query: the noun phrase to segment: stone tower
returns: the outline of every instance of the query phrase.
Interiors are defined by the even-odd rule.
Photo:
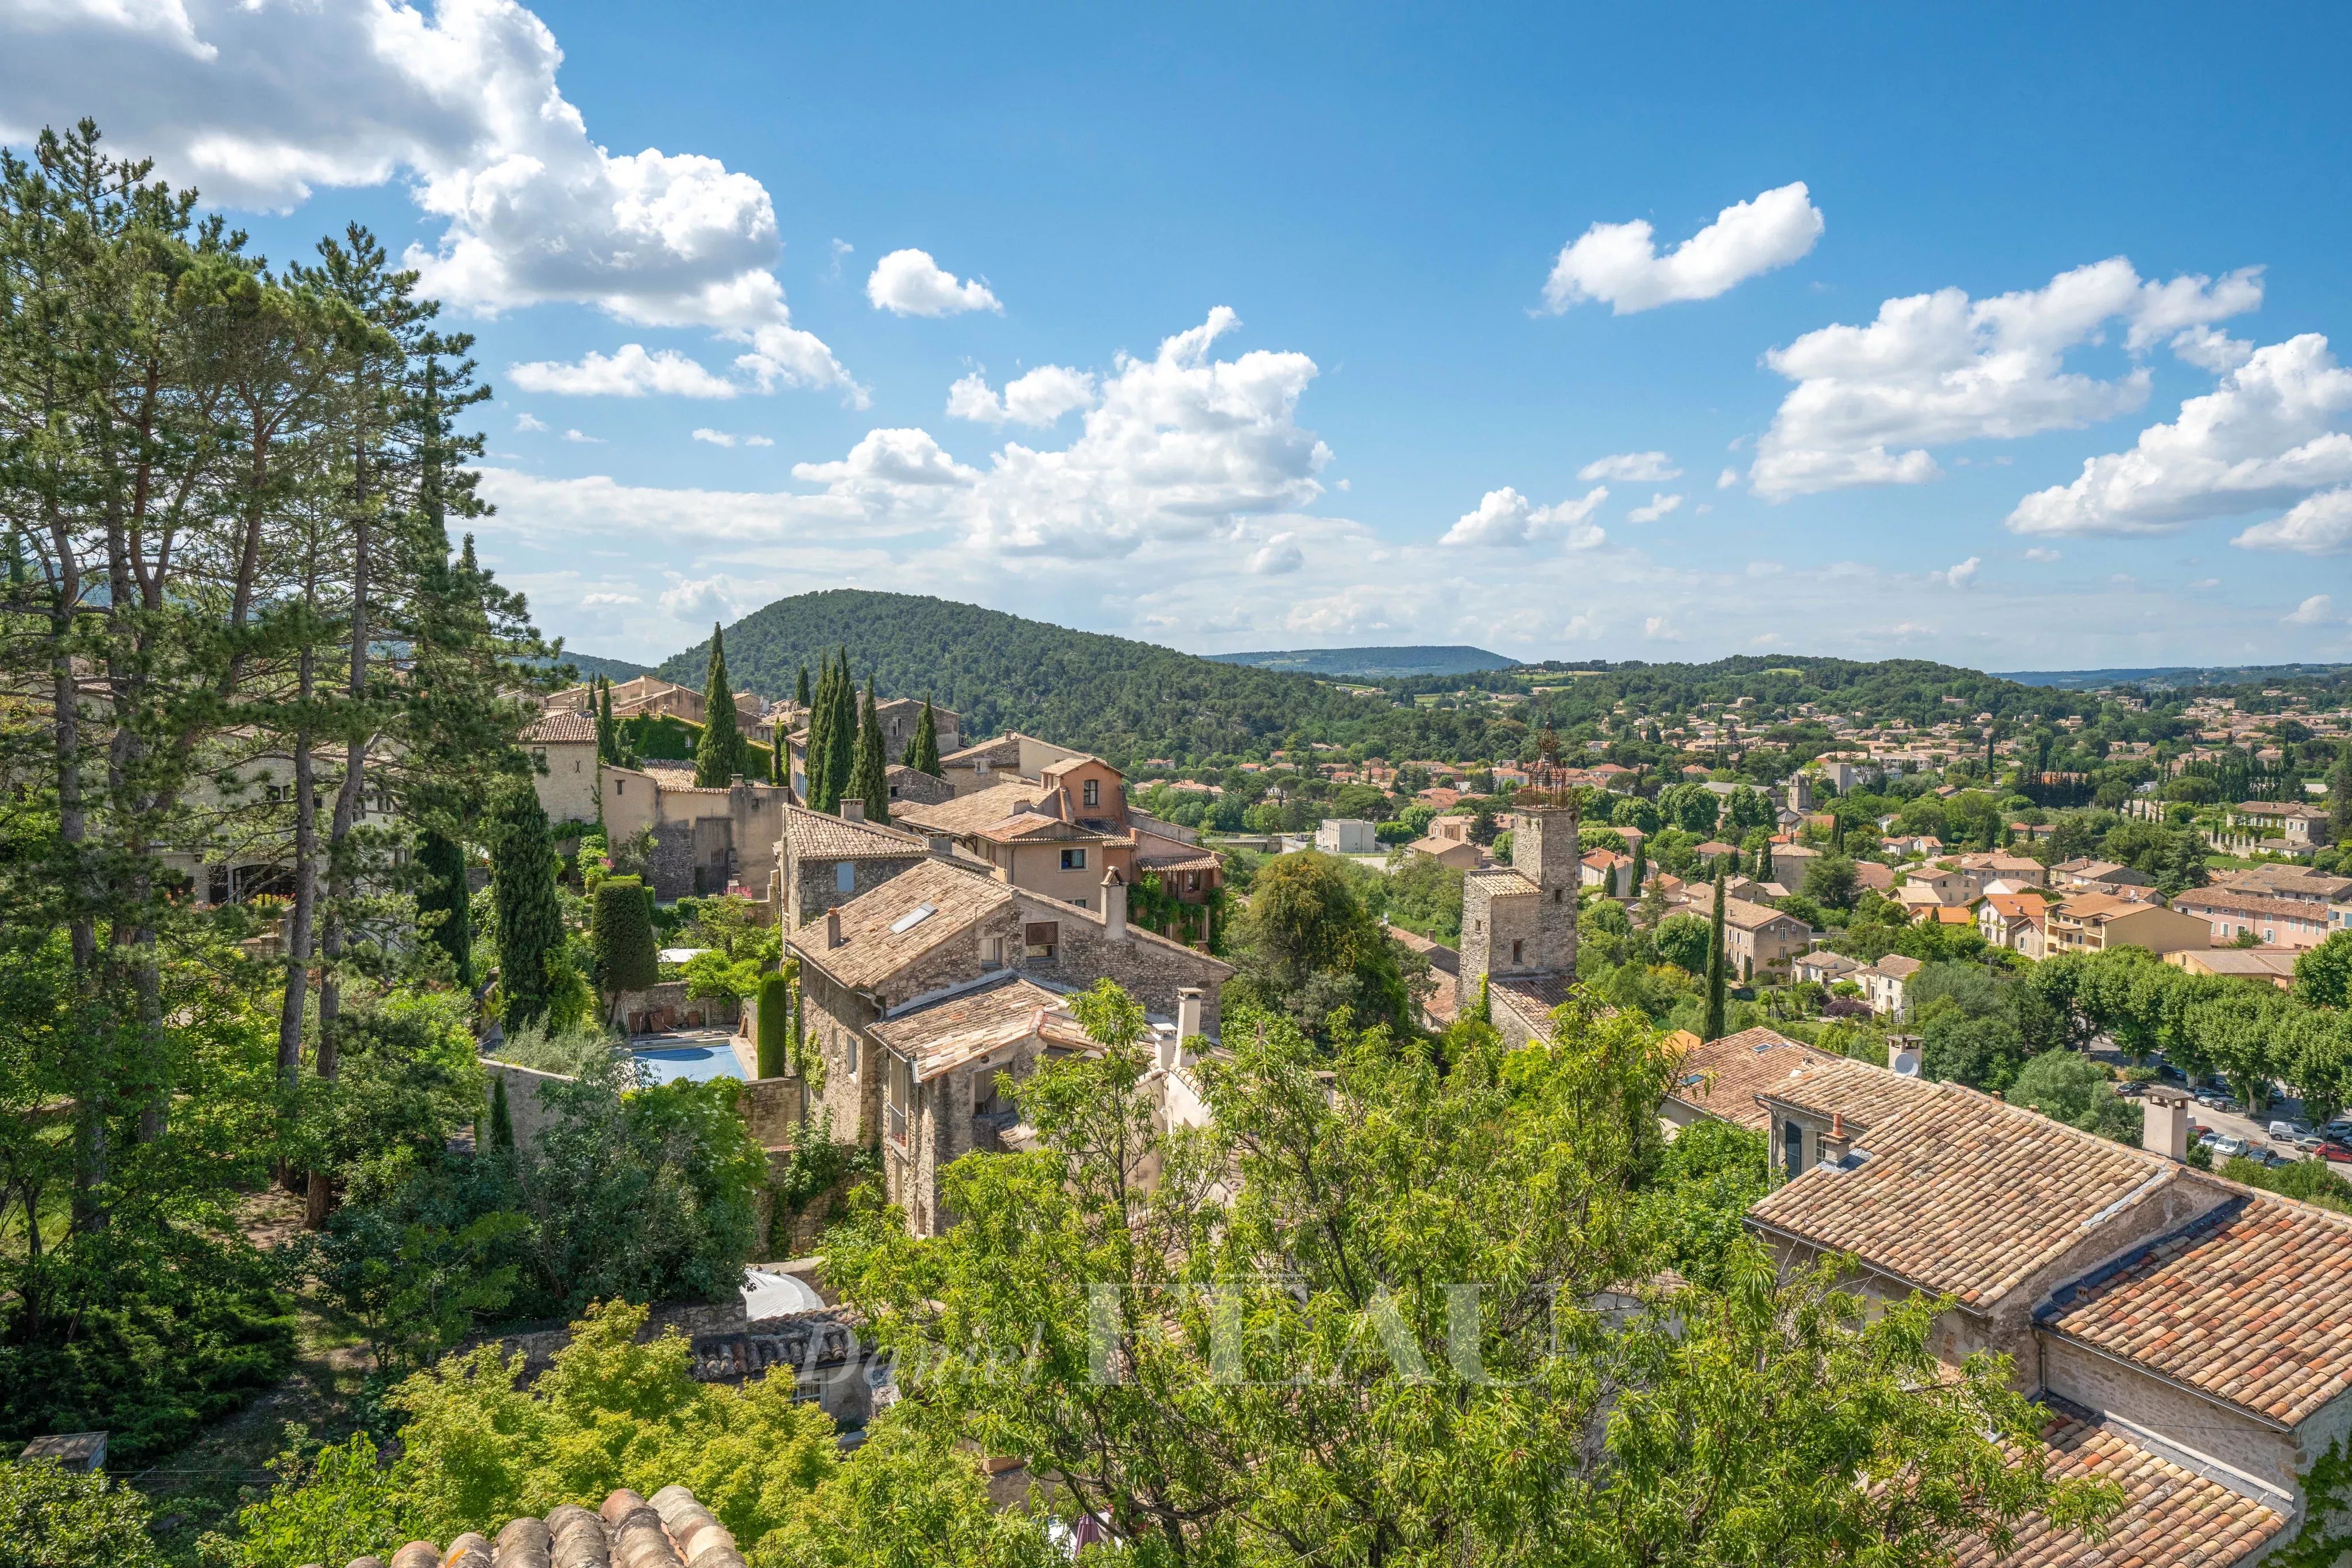
[[[1578,944],[1578,896],[1582,878],[1579,849],[1580,810],[1573,804],[1520,810],[1513,835],[1512,867],[1534,887],[1538,899],[1536,946],[1528,967],[1543,972],[1575,973]]]

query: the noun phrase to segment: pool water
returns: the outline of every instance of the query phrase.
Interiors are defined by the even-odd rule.
[[[724,1045],[696,1045],[638,1050],[631,1053],[650,1082],[658,1083],[681,1081],[706,1082],[720,1078],[744,1079],[745,1075],[734,1051]]]

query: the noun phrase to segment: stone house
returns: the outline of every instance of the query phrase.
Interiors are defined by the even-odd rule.
[[[1407,847],[1414,854],[1427,857],[1454,869],[1469,871],[1477,867],[1484,857],[1479,847],[1465,838],[1447,838],[1432,835],[1412,841]]]
[[[538,767],[534,780],[535,789],[551,823],[594,823],[598,817],[599,771],[595,720],[582,712],[551,707],[523,731],[520,743],[531,753]]]
[[[1046,766],[1083,755],[1075,749],[1016,732],[1009,733],[953,750],[942,747],[943,773],[958,795],[974,793],[1013,779],[1038,780]]]
[[[895,698],[877,701],[877,720],[882,732],[885,768],[895,768],[904,755],[906,745],[919,728],[923,704],[920,699]],[[805,712],[788,703],[786,721],[793,726],[786,739],[791,779],[796,799],[807,800],[806,753],[810,737]],[[961,748],[960,717],[953,710],[934,706],[935,734],[944,765]]]
[[[917,1087],[950,1079],[955,1106],[967,1106],[990,1087],[974,1080],[979,1059],[948,1068],[943,1040],[1001,1029],[994,1004],[970,1003],[936,1022],[921,1021],[933,1010],[1016,981],[1058,998],[1108,977],[1118,982],[1163,1024],[1189,1017],[1187,1000],[1198,1006],[1198,1035],[1216,1036],[1218,993],[1231,967],[1202,953],[1128,924],[1122,879],[1106,872],[1098,911],[1083,910],[1004,882],[959,860],[932,856],[784,936],[787,946],[802,962],[803,1005],[825,1071],[818,1104],[837,1139],[881,1147],[887,1189],[919,1235],[945,1227],[931,1181],[938,1168],[975,1144],[969,1109],[918,1116]],[[1024,1063],[1054,1042],[1046,1034],[1023,1033]],[[992,1047],[984,1076],[990,1081],[1006,1063]]]
[[[786,802],[782,808],[782,831],[775,842],[776,873],[771,892],[783,930],[793,931],[920,862],[930,852],[922,836],[854,817],[837,817]]]
[[[603,814],[610,841],[619,845],[651,829],[655,844],[647,878],[659,901],[724,893],[755,867],[763,881],[772,864],[773,847],[782,835],[784,809],[791,798],[784,787],[740,779],[725,789],[673,782],[648,770],[606,767],[602,771]],[[771,890],[763,885],[752,889],[753,896],[767,898]]]
[[[1689,1042],[1677,1062],[1676,1079],[1661,1103],[1659,1115],[1664,1125],[1679,1130],[1705,1118],[1727,1121],[1760,1134],[1769,1133],[1770,1119],[1759,1092],[1779,1083],[1799,1069],[1842,1060],[1835,1053],[1818,1050],[1759,1025],[1702,1044],[1687,1034],[1679,1038]]]
[[[2290,852],[2305,851],[2326,841],[2329,814],[2326,809],[2299,802],[2248,801],[2232,806],[2229,814],[2232,824],[2281,841],[2283,847]]]
[[[1573,805],[1525,810],[1513,837],[1510,866],[1472,871],[1465,878],[1459,982],[1464,998],[1474,998],[1483,979],[1487,988],[1493,1023],[1507,1045],[1517,1046],[1547,1034],[1549,1012],[1565,1000],[1575,981],[1579,936],[1579,898],[1583,869],[1578,852],[1579,811]]]
[[[2187,949],[2202,949],[2211,946],[2210,925],[2206,920],[2152,903],[2144,903],[2106,894],[2089,893],[2072,897],[2048,908],[2045,952],[2097,952],[2126,946],[2139,946],[2159,955]]]
[[[1775,880],[1791,890],[1801,890],[1811,868],[1826,857],[1823,852],[1807,845],[1793,843],[1777,843],[1772,846],[1772,867]]]
[[[1223,861],[1185,830],[1129,811],[1121,772],[1099,758],[1076,752],[1045,758],[1035,779],[1004,778],[983,789],[964,790],[944,802],[908,805],[895,813],[905,828],[951,847],[956,854],[1007,883],[1084,908],[1096,905],[1105,873],[1116,871],[1123,885],[1132,886],[1147,874],[1155,875],[1164,890],[1184,904],[1202,904],[1223,882]]]
[[[1752,1207],[1748,1221],[1791,1270],[1834,1253],[1854,1260],[1853,1290],[1886,1300],[1949,1294],[1956,1303],[1937,1321],[1930,1345],[1949,1364],[1978,1350],[2009,1355],[2017,1386],[2050,1411],[2043,1439],[2063,1468],[2117,1480],[2128,1505],[2097,1544],[2026,1521],[2014,1562],[2252,1564],[2290,1534],[2305,1507],[2299,1477],[2352,1429],[2352,1218],[2203,1173],[2186,1165],[2187,1096],[2161,1088],[2147,1095],[2144,1147],[2119,1145],[1953,1083],[1930,1083],[1844,1061],[1807,1067],[1757,1092],[1770,1113],[1779,1187]]]
[[[2076,858],[2050,867],[2051,885],[2059,888],[2086,891],[2116,892],[2125,887],[2148,887],[2152,881],[2147,874],[2126,866],[2088,858]]]
[[[1898,954],[1886,954],[1854,976],[1874,1013],[1890,1018],[1900,1018],[1908,1011],[1907,985],[1923,966],[1920,960]]]
[[[943,779],[898,763],[893,763],[885,769],[890,806],[894,813],[902,806],[940,804],[954,798],[953,787]]]
[[[612,689],[614,716],[616,720],[637,716],[669,717],[699,727],[706,718],[705,698],[701,691],[647,674],[614,684]],[[759,738],[767,703],[754,693],[740,690],[733,695],[740,727]],[[584,685],[560,691],[548,699],[549,708],[589,712],[594,698],[593,687]]]
[[[1729,967],[1745,981],[1762,976],[1786,975],[1792,961],[1811,949],[1811,928],[1807,922],[1769,906],[1726,897],[1725,949]]]

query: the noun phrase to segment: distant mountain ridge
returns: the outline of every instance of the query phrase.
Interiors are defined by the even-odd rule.
[[[2181,665],[2160,667],[1998,673],[1998,678],[2027,685],[2088,691],[2117,685],[2230,685],[2327,675],[2352,669],[2352,664],[2298,663],[2274,665],[2211,666]]]
[[[1468,674],[1516,667],[1520,662],[1470,645],[1412,645],[1216,653],[1203,656],[1213,661],[1323,676],[1354,676],[1374,679]]]
[[[560,657],[547,663],[572,665],[584,680],[599,676],[620,682],[650,673],[654,666],[584,653],[567,648]]]

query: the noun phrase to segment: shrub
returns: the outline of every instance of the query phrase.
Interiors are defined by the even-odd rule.
[[[596,973],[606,993],[647,990],[658,978],[656,942],[643,883],[635,876],[612,876],[600,883],[593,894],[592,925]]]
[[[140,1493],[103,1474],[68,1473],[53,1462],[0,1462],[0,1563],[13,1568],[161,1568],[164,1562],[147,1533],[145,1500]]]

